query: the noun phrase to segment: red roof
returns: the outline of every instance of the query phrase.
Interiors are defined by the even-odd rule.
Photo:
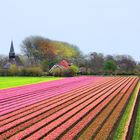
[[[59,66],[63,66],[65,68],[69,68],[70,66],[70,64],[65,60],[63,60],[58,63]]]

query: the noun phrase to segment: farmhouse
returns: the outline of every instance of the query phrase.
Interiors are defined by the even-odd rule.
[[[50,74],[53,70],[58,69],[63,70],[64,69],[68,69],[72,64],[73,63],[69,63],[67,60],[63,60],[61,61],[57,64],[56,64],[49,70]]]

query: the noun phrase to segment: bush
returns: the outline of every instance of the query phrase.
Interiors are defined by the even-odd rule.
[[[8,69],[0,69],[0,76],[17,76],[19,74],[19,70],[16,65],[10,65],[12,66]]]
[[[22,68],[20,71],[20,75],[23,76],[42,76],[43,74],[43,72],[41,68],[39,67],[31,67],[27,68]]]
[[[0,76],[7,76],[8,74],[8,70],[2,69],[0,69]]]
[[[57,77],[60,76],[64,76],[64,70],[59,68],[54,68],[56,69],[53,69],[51,73],[52,73],[52,75]]]
[[[19,74],[19,70],[16,65],[11,65],[11,66],[8,70],[8,75],[13,76],[15,76]]]
[[[76,76],[77,74],[78,72],[79,74],[79,68],[77,66],[73,65],[71,66],[70,67],[70,68],[64,70],[64,76],[71,77],[72,76]]]
[[[42,76],[43,74],[43,72],[41,68],[40,67],[36,67],[22,68],[18,68],[16,65],[12,65],[9,69],[0,69],[0,76]]]

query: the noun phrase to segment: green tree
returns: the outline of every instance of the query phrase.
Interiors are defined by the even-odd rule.
[[[117,68],[117,66],[115,62],[116,61],[110,60],[106,60],[108,61],[105,61],[104,65],[104,69],[107,74],[113,74],[113,71],[114,73]]]
[[[77,74],[79,71],[79,69],[76,65],[72,65],[70,68],[70,70],[72,74],[72,76],[78,75]]]
[[[70,68],[64,70],[64,76],[69,76],[67,77],[72,76],[76,76],[79,71],[79,69],[76,65],[72,65],[71,67],[70,65]]]

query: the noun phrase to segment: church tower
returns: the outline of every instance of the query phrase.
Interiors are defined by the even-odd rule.
[[[15,54],[13,42],[12,40],[11,43],[9,55],[9,60],[10,62],[14,62],[16,57]]]

